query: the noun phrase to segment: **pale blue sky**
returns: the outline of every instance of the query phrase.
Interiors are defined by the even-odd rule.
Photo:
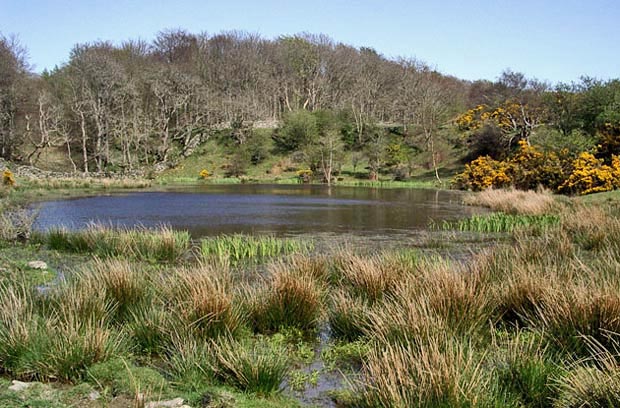
[[[168,28],[184,28],[191,32],[217,33],[223,30],[237,29],[258,33],[267,38],[302,32],[327,34],[337,41],[357,46],[369,46],[388,57],[415,57],[428,63],[439,71],[465,79],[496,79],[505,68],[523,72],[528,76],[552,82],[577,80],[582,74],[603,79],[620,77],[620,0],[499,0],[441,1],[395,0],[373,1],[317,0],[313,1],[191,0],[125,0],[121,1],[15,0],[0,0],[0,30],[4,35],[17,34],[30,51],[30,61],[38,71],[65,62],[73,44],[97,40],[110,40],[117,43],[130,38],[152,39],[158,31]]]

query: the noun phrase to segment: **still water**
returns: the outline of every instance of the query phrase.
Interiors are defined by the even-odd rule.
[[[39,203],[39,214],[36,227],[42,229],[58,226],[64,226],[72,229],[81,228],[92,222],[131,227],[136,226],[154,227],[164,224],[174,228],[187,230],[195,237],[214,235],[225,233],[266,233],[278,235],[295,235],[325,233],[372,236],[407,235],[427,229],[431,221],[453,220],[467,216],[478,210],[461,205],[462,196],[459,192],[424,189],[382,189],[355,187],[331,187],[311,185],[206,185],[186,187],[174,187],[156,191],[121,193],[115,193],[90,197],[59,200]]]

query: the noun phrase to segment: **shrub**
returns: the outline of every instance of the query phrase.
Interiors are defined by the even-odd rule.
[[[205,169],[202,169],[199,174],[199,177],[202,179],[206,179],[211,175],[209,171]]]
[[[559,186],[559,191],[564,193],[584,195],[597,192],[610,191],[617,187],[620,181],[617,177],[619,170],[605,164],[590,153],[584,151],[572,162],[572,171],[564,182]],[[613,164],[620,164],[616,158]]]
[[[510,158],[508,174],[511,180],[511,184],[518,189],[525,190],[535,189],[542,186],[555,190],[562,182],[564,178],[562,164],[558,156],[552,152],[542,152],[537,148],[529,144],[525,140],[520,140],[517,152]]]
[[[307,184],[311,182],[313,177],[313,171],[310,169],[302,169],[295,172],[299,182],[302,183]]]
[[[508,174],[509,168],[508,164],[504,162],[495,160],[488,156],[481,156],[465,165],[465,170],[454,178],[452,182],[457,188],[475,191],[480,191],[492,187],[498,188],[510,185],[511,180]]]
[[[9,187],[13,187],[17,184],[15,180],[14,175],[9,169],[5,169],[3,172],[2,177],[2,184],[5,186]]]

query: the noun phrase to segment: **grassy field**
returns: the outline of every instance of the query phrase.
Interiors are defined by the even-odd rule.
[[[496,212],[441,227],[453,230],[475,230],[483,238],[487,232],[504,234],[500,243],[456,260],[427,250],[402,248],[365,254],[346,248],[317,253],[311,240],[237,235],[191,241],[187,234],[166,229],[135,231],[94,226],[82,231],[55,230],[44,234],[28,234],[28,223],[7,215],[0,224],[0,300],[0,407],[142,407],[148,402],[180,397],[191,407],[296,407],[314,386],[328,394],[313,403],[321,407],[327,397],[341,407],[613,407],[620,406],[620,226],[615,193],[571,200],[541,192],[525,194],[508,190],[472,195],[467,202],[488,207]],[[8,391],[11,380],[34,382],[26,391]],[[45,260],[50,268],[41,271],[28,266],[28,260]]]

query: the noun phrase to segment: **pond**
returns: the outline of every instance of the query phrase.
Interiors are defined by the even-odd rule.
[[[131,227],[138,226],[153,227],[165,224],[177,229],[188,230],[194,238],[227,233],[249,233],[272,234],[281,236],[315,234],[378,236],[413,235],[428,228],[431,221],[455,220],[475,213],[480,210],[462,205],[462,193],[452,191],[425,189],[385,189],[354,187],[331,187],[316,185],[242,185],[227,185],[176,186],[155,191],[128,192],[43,202],[38,204],[39,213],[35,228],[43,230],[58,226],[74,229],[81,228],[92,222]]]

